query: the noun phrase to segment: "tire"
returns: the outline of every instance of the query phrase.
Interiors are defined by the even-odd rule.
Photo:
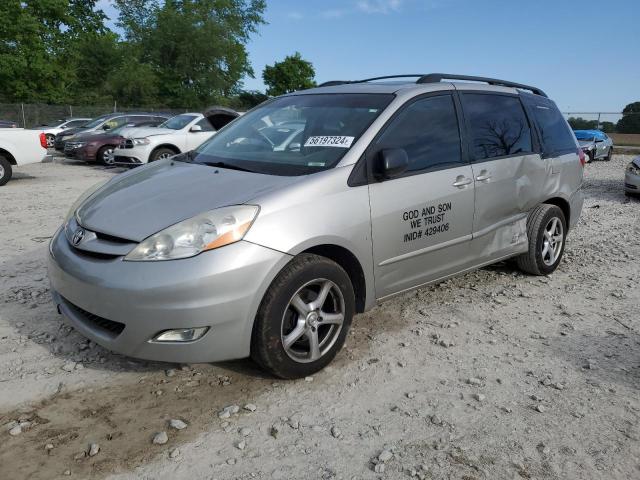
[[[595,157],[595,152],[591,151],[587,153],[587,157],[588,159],[587,163],[592,163],[594,161]]]
[[[613,147],[610,147],[608,151],[607,156],[603,159],[606,161],[611,161],[612,157]]]
[[[54,148],[55,139],[55,135],[49,134],[46,135],[46,140],[47,148],[49,149]]]
[[[5,157],[0,155],[0,186],[5,185],[12,177],[12,166],[9,162]]]
[[[171,149],[167,148],[159,148],[155,150],[154,150],[150,156],[149,161],[150,162],[156,161],[165,158],[176,155],[176,152]]]
[[[548,275],[555,271],[561,260],[564,251],[567,229],[565,216],[561,209],[555,205],[541,204],[531,212],[527,221],[527,233],[529,241],[528,252],[516,257],[518,267],[523,271],[532,275]],[[551,237],[553,242],[549,242],[549,237],[548,233],[551,228],[557,233]],[[555,228],[551,223],[555,221]]]
[[[96,154],[96,160],[103,165],[110,166],[114,165],[115,161],[112,155],[113,151],[115,147],[114,145],[106,145],[101,147]]]
[[[278,377],[286,379],[302,378],[317,372],[330,363],[344,344],[355,310],[355,296],[351,281],[344,269],[330,259],[312,254],[300,254],[284,267],[267,290],[259,308],[252,333],[251,358],[265,370]],[[327,292],[323,303],[319,307],[314,303],[323,291]],[[312,337],[317,338],[317,348],[312,349]]]

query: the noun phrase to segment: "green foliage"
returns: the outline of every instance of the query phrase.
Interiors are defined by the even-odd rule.
[[[597,120],[587,120],[581,117],[569,117],[568,122],[572,129],[577,130],[583,130],[596,129],[598,125]]]
[[[1,0],[0,8],[0,102],[99,103],[137,106],[200,107],[214,103],[222,98],[235,97],[240,93],[241,79],[246,75],[254,76],[245,46],[250,36],[264,20],[265,0],[113,0],[119,11],[118,26],[123,30],[122,38],[105,27],[106,16],[97,7],[97,0]],[[233,100],[239,103],[252,102],[247,96]]]
[[[300,53],[297,51],[294,55],[288,56],[281,62],[277,62],[272,66],[265,66],[262,76],[264,82],[267,86],[267,95],[272,96],[276,96],[295,91],[314,87],[316,83],[314,79],[315,75],[315,71],[313,65],[309,62],[303,59]]]
[[[640,133],[640,100],[627,105],[623,110],[623,117],[618,121],[616,129],[617,133]]]

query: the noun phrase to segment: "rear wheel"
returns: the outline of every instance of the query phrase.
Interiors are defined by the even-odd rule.
[[[251,356],[261,367],[279,377],[291,379],[304,377],[319,371],[331,362],[343,345],[355,310],[355,298],[352,284],[346,272],[336,263],[322,256],[303,254],[293,259],[274,280],[264,297],[257,315],[252,335]]]
[[[96,159],[102,164],[107,166],[114,165],[115,161],[113,154],[115,146],[111,145],[102,146],[98,151],[96,155]]]
[[[605,158],[605,161],[611,161],[612,157],[613,149],[613,147],[610,147],[607,154]]]
[[[529,251],[516,258],[519,268],[525,272],[534,275],[547,275],[555,271],[561,260],[564,248],[567,229],[565,216],[560,208],[554,205],[546,204],[541,204],[532,211],[527,221],[527,231],[529,243]]]
[[[149,161],[150,162],[151,162],[171,157],[172,156],[176,155],[176,152],[168,148],[159,148],[155,150],[154,150],[151,155]]]
[[[0,156],[0,186],[4,185],[11,179],[12,175],[12,167],[8,160],[4,156]]]
[[[47,134],[46,137],[46,142],[47,148],[54,148],[55,136],[51,134]]]

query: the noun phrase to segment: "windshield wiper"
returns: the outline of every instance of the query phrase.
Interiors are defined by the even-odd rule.
[[[242,171],[255,173],[255,171],[250,169],[231,164],[219,161],[217,162],[203,162],[201,163],[209,166],[222,168],[226,169]]]

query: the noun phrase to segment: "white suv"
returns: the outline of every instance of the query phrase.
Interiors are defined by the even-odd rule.
[[[186,113],[173,117],[157,127],[133,128],[123,131],[124,138],[113,153],[115,164],[133,166],[167,158],[177,154],[195,149],[215,134],[217,130],[236,117],[238,113],[229,109],[218,107],[203,113]]]

